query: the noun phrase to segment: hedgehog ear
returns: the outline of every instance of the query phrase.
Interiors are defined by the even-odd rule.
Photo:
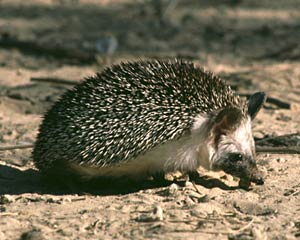
[[[240,109],[232,107],[228,108],[226,108],[220,111],[217,115],[215,119],[215,124],[214,128],[215,130],[223,132],[227,130],[231,130],[236,128],[236,127],[241,121],[243,117],[242,111]]]
[[[266,94],[263,92],[257,92],[250,96],[250,97],[248,101],[248,113],[251,118],[252,121],[256,116],[259,111],[262,107],[266,100]]]

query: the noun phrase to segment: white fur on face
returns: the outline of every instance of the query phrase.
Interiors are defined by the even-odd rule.
[[[228,153],[240,153],[244,155],[251,156],[253,157],[254,153],[254,142],[252,134],[251,124],[251,120],[248,116],[247,119],[243,120],[238,128],[232,132],[227,133],[226,135],[222,135],[219,140],[217,144],[217,149],[211,146],[209,147],[210,155],[210,160],[211,164],[212,164],[223,156]]]

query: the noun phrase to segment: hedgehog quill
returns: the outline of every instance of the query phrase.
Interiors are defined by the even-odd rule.
[[[64,94],[45,115],[39,130],[33,153],[33,158],[37,167],[49,177],[65,177],[71,174],[86,180],[99,177],[143,179],[158,173],[165,173],[178,170],[184,173],[196,171],[199,166],[216,171],[222,170],[247,182],[263,183],[263,179],[259,176],[255,158],[255,149],[251,126],[251,122],[262,106],[266,98],[263,92],[254,93],[248,101],[241,99],[218,77],[197,67],[193,63],[177,60],[169,61],[142,61],[123,63],[107,68],[101,73],[87,79]]]

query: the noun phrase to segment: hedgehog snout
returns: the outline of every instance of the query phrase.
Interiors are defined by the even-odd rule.
[[[251,181],[257,184],[263,184],[263,178],[258,170],[254,157],[236,152],[232,153],[227,153],[219,159],[214,163],[213,168],[216,170],[222,170],[227,173],[237,177]]]
[[[228,173],[238,177],[244,178],[248,178],[251,174],[251,172],[255,169],[257,169],[255,160],[250,156],[246,156],[240,153],[229,153],[225,155],[225,156],[221,161],[221,169]]]

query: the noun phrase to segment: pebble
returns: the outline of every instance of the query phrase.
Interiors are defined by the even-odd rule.
[[[251,230],[252,235],[255,240],[266,240],[267,238],[267,236],[265,232],[259,227],[253,227]]]
[[[195,205],[195,201],[191,198],[189,196],[185,196],[187,197],[184,199],[184,201],[187,206],[191,206]]]
[[[285,163],[286,161],[287,160],[281,157],[277,159],[277,162],[280,163]]]
[[[154,207],[153,214],[156,218],[157,220],[162,221],[163,219],[163,209],[158,205]]]
[[[37,229],[32,229],[34,230],[31,230],[27,232],[25,232],[21,235],[20,240],[42,240],[46,239],[42,236],[41,230]]]
[[[186,181],[185,183],[185,187],[191,189],[195,188],[194,187],[193,183],[189,181]]]
[[[136,220],[140,222],[148,222],[163,221],[164,217],[163,214],[163,210],[159,205],[155,205],[157,206],[154,206],[153,212],[149,214],[144,214],[138,217]]]
[[[186,190],[185,193],[188,196],[193,200],[196,202],[207,202],[209,201],[209,197],[205,194],[200,194],[194,191],[190,190]]]
[[[0,205],[2,205],[14,202],[14,198],[12,196],[8,195],[4,194],[6,195],[1,195],[0,198]]]
[[[178,185],[174,183],[173,183],[169,186],[168,191],[169,189],[169,194],[171,195],[175,195],[178,191]]]

